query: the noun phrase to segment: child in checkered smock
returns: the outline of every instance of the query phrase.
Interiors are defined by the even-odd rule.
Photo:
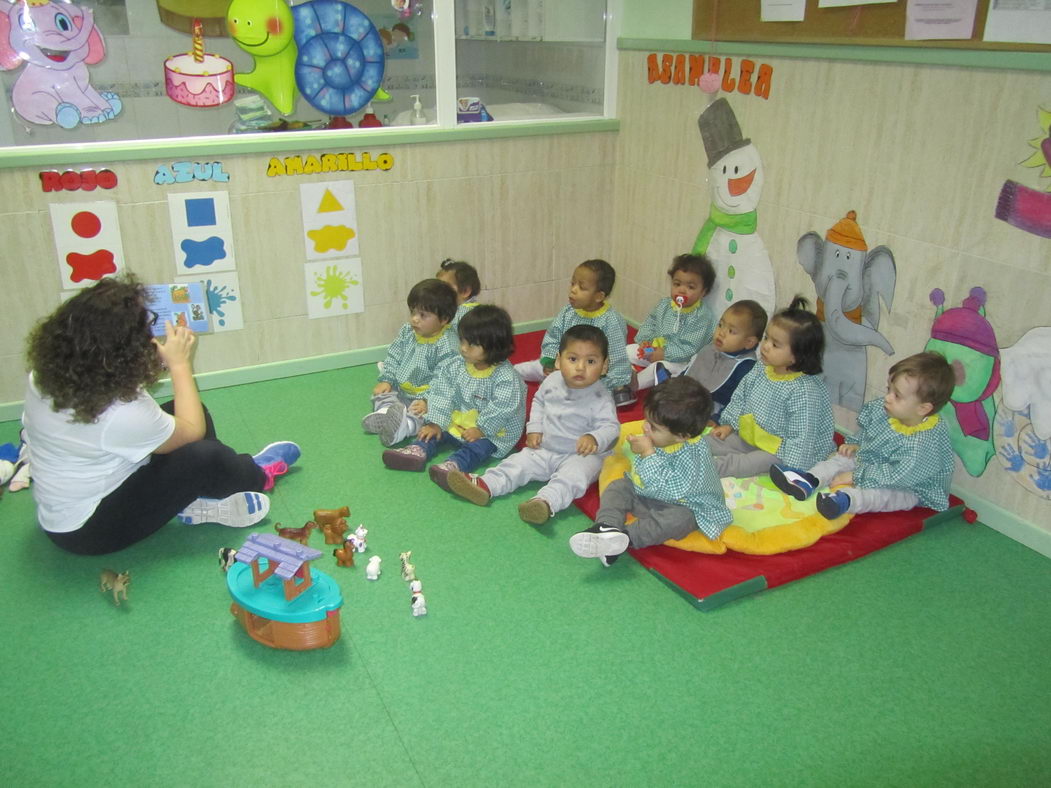
[[[379,381],[372,390],[372,412],[362,419],[364,431],[378,434],[383,445],[391,446],[414,434],[423,424],[422,417],[427,408],[426,392],[438,367],[448,359],[455,356],[455,345],[447,328],[456,311],[456,296],[447,284],[436,278],[421,280],[411,289],[407,299],[411,319],[402,326],[395,340],[389,345],[385,359],[379,366]]]
[[[834,455],[807,470],[774,464],[770,469],[771,480],[783,491],[803,501],[819,488],[829,485],[835,492],[818,494],[817,509],[829,520],[847,513],[906,510],[920,504],[939,511],[948,508],[948,491],[954,468],[954,457],[947,427],[936,413],[948,402],[956,383],[954,372],[942,355],[926,351],[893,364],[889,372],[886,396],[866,402],[858,417],[859,432],[847,440]]]
[[[450,445],[456,449],[449,459],[430,468],[431,479],[445,488],[445,478],[450,470],[471,471],[493,456],[505,457],[523,434],[525,410],[525,384],[507,359],[515,348],[511,318],[506,311],[494,305],[480,305],[466,314],[459,325],[460,357],[451,359],[440,368],[431,385],[424,425],[417,432],[417,440],[405,448],[388,450],[383,453],[383,463],[391,469],[421,471],[443,446]]]
[[[635,343],[627,346],[627,355],[633,365],[645,367],[638,375],[638,389],[649,388],[656,384],[654,363],[661,362],[665,370],[674,377],[686,369],[697,352],[712,341],[716,321],[712,312],[703,300],[715,282],[715,271],[705,255],[682,254],[675,258],[668,272],[671,282],[670,296],[660,299],[636,334]]]
[[[441,263],[435,277],[450,285],[456,292],[457,307],[456,312],[450,324],[450,330],[455,332],[462,317],[469,311],[478,305],[477,297],[481,289],[480,280],[476,269],[467,262],[453,260],[447,257]]]
[[[515,368],[526,382],[540,382],[554,370],[554,365],[562,335],[567,329],[576,324],[594,325],[605,333],[609,345],[609,369],[603,380],[605,386],[612,391],[617,407],[628,405],[637,400],[631,386],[633,371],[626,352],[626,324],[624,319],[607,301],[615,283],[616,272],[607,261],[595,259],[586,261],[577,266],[572,276],[569,292],[569,302],[554,319],[542,339],[540,360],[516,363]]]
[[[772,318],[760,347],[761,364],[757,364],[742,380],[720,417],[720,423],[706,438],[713,453],[720,476],[748,477],[766,473],[771,464],[785,464],[796,467],[810,467],[833,450],[834,421],[827,386],[820,377],[824,338],[823,330],[815,315],[806,309],[807,301],[798,295],[790,305]]]
[[[631,471],[609,484],[603,492],[594,525],[570,537],[570,547],[578,556],[599,559],[607,568],[629,547],[638,548],[660,544],[670,539],[682,539],[696,530],[715,540],[733,520],[724,498],[724,492],[708,446],[701,436],[711,412],[712,400],[706,389],[692,378],[682,376],[667,380],[653,388],[646,399],[644,433],[628,436],[630,447],[626,454],[631,462]],[[628,513],[634,514],[636,521],[628,526],[625,522]]]

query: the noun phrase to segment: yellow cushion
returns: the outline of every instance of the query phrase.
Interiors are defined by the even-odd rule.
[[[688,551],[713,554],[724,554],[728,549],[747,554],[768,555],[786,552],[810,546],[823,536],[838,531],[850,521],[853,515],[847,514],[833,520],[827,520],[815,510],[815,497],[800,502],[778,490],[765,475],[742,479],[722,479],[727,504],[734,517],[733,523],[714,541],[698,530],[679,540],[667,540],[666,545]],[[630,434],[641,434],[643,421],[624,423],[621,428],[621,437],[612,455],[605,461],[599,480],[600,493],[613,481],[622,477],[630,468],[630,463],[624,452],[625,439]],[[628,517],[628,524],[634,521],[634,517]]]

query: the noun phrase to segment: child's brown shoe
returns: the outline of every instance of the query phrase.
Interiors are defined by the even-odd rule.
[[[519,505],[518,510],[520,518],[525,522],[534,525],[542,525],[546,523],[552,515],[549,505],[545,500],[539,497],[534,497]]]

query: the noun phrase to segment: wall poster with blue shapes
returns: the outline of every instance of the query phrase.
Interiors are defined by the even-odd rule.
[[[195,192],[197,193],[168,194],[169,208],[177,276],[193,274],[197,279],[202,279],[212,272],[236,270],[228,192]]]
[[[211,328],[214,333],[244,329],[243,305],[237,272],[224,272],[222,273],[210,273],[203,275],[190,275],[177,277],[177,282],[199,282],[203,285],[208,308],[211,315]]]

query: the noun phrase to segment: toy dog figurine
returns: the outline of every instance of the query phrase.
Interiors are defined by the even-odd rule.
[[[374,555],[369,560],[366,567],[366,580],[378,580],[381,573],[381,557]]]
[[[304,545],[308,545],[310,530],[317,528],[317,523],[313,521],[309,521],[299,528],[290,528],[282,527],[281,523],[275,523],[275,530],[278,536],[282,538],[298,542]]]
[[[422,591],[422,583],[418,580],[413,580],[410,584],[412,616],[416,617],[424,616],[427,614],[426,601]]]
[[[116,606],[120,606],[120,600],[118,595],[122,595],[125,601],[127,601],[127,590],[130,583],[130,571],[124,571],[119,574],[109,569],[103,569],[100,575],[100,591],[105,592],[112,589],[113,599]]]

